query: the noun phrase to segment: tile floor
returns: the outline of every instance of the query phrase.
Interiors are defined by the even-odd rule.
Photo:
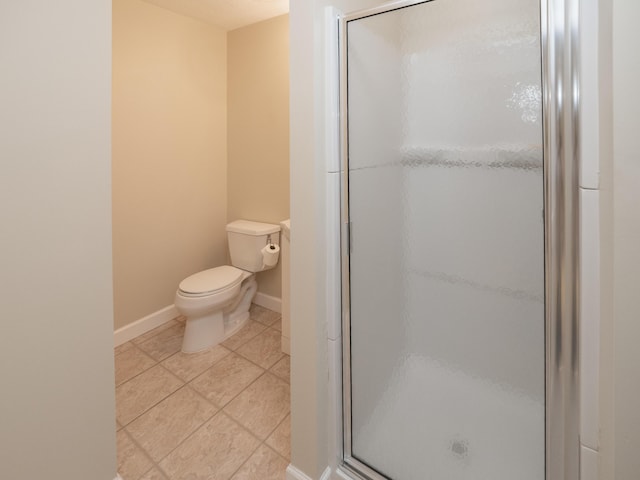
[[[240,331],[220,345],[198,354],[182,354],[180,350],[184,328],[184,318],[178,318],[115,349],[118,472],[126,480],[283,480],[290,456],[290,417],[289,357],[280,351],[281,319],[278,313],[253,305],[249,323]]]

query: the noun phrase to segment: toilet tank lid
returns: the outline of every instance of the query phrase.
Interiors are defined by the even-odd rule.
[[[259,236],[262,235],[266,235],[276,233],[280,231],[280,227],[279,225],[256,222],[244,220],[236,220],[236,221],[229,223],[226,228],[227,232],[242,233],[242,234]]]

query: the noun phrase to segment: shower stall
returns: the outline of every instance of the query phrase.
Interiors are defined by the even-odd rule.
[[[375,8],[347,13],[340,17],[342,188],[342,319],[343,323],[342,426],[342,467],[351,477],[372,480],[578,480],[577,319],[577,129],[578,86],[575,65],[577,2],[547,0],[432,0],[390,2]]]

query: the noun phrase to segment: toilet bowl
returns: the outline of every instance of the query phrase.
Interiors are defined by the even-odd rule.
[[[272,248],[279,240],[280,226],[240,220],[226,225],[233,267],[226,265],[202,271],[188,277],[180,283],[175,296],[175,306],[179,312],[187,318],[182,347],[183,353],[193,353],[207,349],[223,341],[243,327],[249,318],[249,308],[257,290],[255,272],[266,270],[274,267]]]
[[[183,353],[194,353],[208,348],[222,341],[232,335],[244,325],[248,319],[251,301],[257,289],[257,285],[254,275],[231,266],[222,266],[200,272],[187,278],[181,282],[175,297],[175,305],[179,312],[187,317],[182,349]]]

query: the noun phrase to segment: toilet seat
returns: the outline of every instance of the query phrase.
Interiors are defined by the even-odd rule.
[[[233,288],[242,282],[244,271],[235,267],[225,265],[199,272],[184,279],[179,285],[179,290],[180,294],[186,297],[198,297],[209,296]]]

